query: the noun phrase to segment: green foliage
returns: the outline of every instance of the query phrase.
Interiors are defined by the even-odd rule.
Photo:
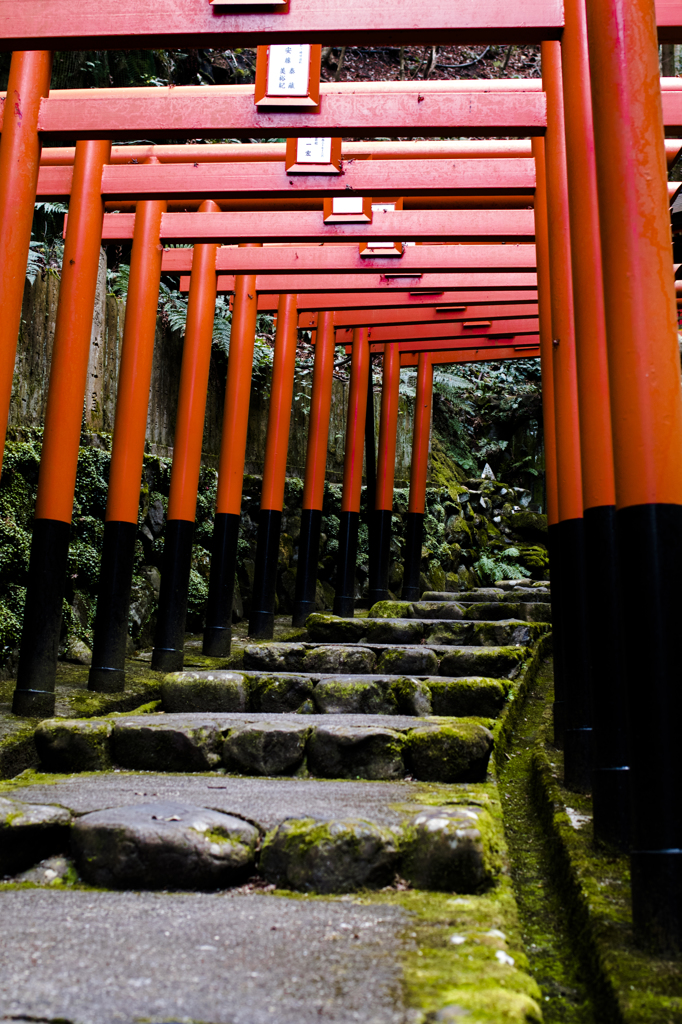
[[[482,581],[493,583],[501,579],[512,579],[524,577],[525,573],[517,561],[520,557],[520,553],[517,547],[509,547],[500,554],[482,553],[481,557],[474,563],[473,568],[478,574]]]

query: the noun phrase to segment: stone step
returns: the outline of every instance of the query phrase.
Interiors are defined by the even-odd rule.
[[[195,772],[221,771],[271,776],[301,773],[321,778],[401,779],[407,777],[430,782],[475,782],[484,780],[494,738],[486,726],[472,719],[428,718],[393,715],[313,715],[246,713],[198,713],[176,714],[156,713],[94,719],[48,719],[36,726],[35,741],[41,763],[50,772],[98,771],[114,767],[136,771]]]
[[[538,601],[547,603],[550,599],[550,590],[546,587],[520,587],[509,590],[505,590],[495,587],[489,588],[479,588],[469,591],[448,592],[426,591],[421,596],[421,602],[446,602],[450,601],[461,602],[495,602],[516,601],[531,602]]]
[[[505,601],[479,602],[423,600],[419,602],[385,601],[374,604],[368,614],[368,618],[396,618],[445,620],[456,619],[480,621],[514,620],[551,623],[551,604],[544,602],[515,602]]]
[[[353,643],[368,646],[375,644],[390,644],[411,645],[424,643],[432,645],[500,646],[531,645],[537,642],[543,634],[550,630],[549,623],[534,623],[516,619],[476,621],[462,619],[400,618],[369,618],[347,619],[323,613],[312,613],[305,623],[311,641],[338,643]]]
[[[514,678],[530,654],[529,646],[521,645],[486,646],[461,644],[370,644],[336,643],[330,644],[270,642],[250,645],[243,650],[244,671],[311,673],[360,674],[363,666],[368,675],[375,671],[388,675],[430,676],[435,675],[459,678],[470,676],[484,676],[488,678]],[[190,668],[191,660],[187,657],[186,663]]]
[[[165,713],[216,712],[308,713],[333,714],[430,715],[496,717],[504,706],[510,687],[509,680],[471,676],[457,678],[421,677],[379,674],[310,674],[291,672],[186,671],[166,675],[161,686],[161,708]],[[438,661],[433,653],[433,664],[437,671]],[[424,648],[416,651],[423,657]]]
[[[24,832],[23,859],[14,857],[11,871],[35,865],[29,841],[36,838],[35,822],[46,819],[48,809],[63,831],[52,835],[52,854],[72,854],[80,878],[102,888],[147,888],[207,889],[237,885],[256,874],[279,887],[319,893],[336,893],[391,884],[397,873],[414,887],[470,894],[493,886],[502,867],[494,838],[486,787],[443,786],[424,803],[424,786],[412,782],[383,783],[293,779],[276,779],[109,773],[67,778],[52,785],[17,786],[0,805],[0,837]]]

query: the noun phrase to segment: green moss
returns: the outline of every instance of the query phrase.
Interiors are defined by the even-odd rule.
[[[407,618],[411,617],[411,603],[399,601],[381,601],[374,604],[369,610],[368,617],[373,618]]]

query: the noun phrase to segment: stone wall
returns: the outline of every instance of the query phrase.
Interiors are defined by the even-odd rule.
[[[51,270],[26,285],[15,369],[9,424],[15,428],[41,426],[44,420],[60,278]],[[125,315],[125,302],[106,291],[106,262],[101,252],[86,390],[83,425],[86,430],[97,433],[113,431],[118,373]],[[182,351],[182,337],[159,321],[156,336],[147,424],[147,451],[167,458],[172,452]],[[204,463],[217,469],[221,437],[226,361],[221,353],[214,349],[211,362],[203,443]],[[326,477],[332,482],[342,481],[346,423],[347,383],[334,379]],[[254,388],[252,392],[246,451],[246,472],[257,475],[262,472],[269,405],[269,391]],[[291,422],[287,470],[289,476],[304,476],[307,441],[307,414],[300,404],[295,404]],[[396,486],[408,482],[413,419],[411,403],[401,400],[396,463]],[[380,396],[375,394],[375,432],[378,437]]]

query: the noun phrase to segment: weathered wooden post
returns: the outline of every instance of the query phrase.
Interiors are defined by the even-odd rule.
[[[420,597],[420,575],[427,478],[433,390],[433,367],[427,352],[419,352],[414,417],[408,513],[406,519],[406,540],[404,562],[404,576],[401,596],[403,600],[418,601]]]
[[[548,121],[545,146],[552,328],[558,481],[559,518],[553,553],[559,563],[561,597],[558,611],[562,619],[563,638],[562,651],[565,693],[564,780],[569,788],[588,791],[591,786],[592,756],[592,710],[590,665],[587,623],[587,596],[580,433],[571,266],[571,249],[561,67],[561,45],[557,42],[542,42],[543,82],[547,95]]]
[[[2,135],[0,142],[0,308],[2,312],[0,323],[0,460],[1,469],[11,395],[29,248],[33,219],[41,150],[41,142],[37,130],[40,101],[49,91],[52,61],[52,51],[13,51],[6,95],[12,99],[4,104]]]
[[[203,641],[203,653],[212,656],[225,656],[230,652],[232,611],[243,484],[243,479],[257,313],[256,277],[252,274],[238,275],[236,279],[222,431],[206,622]]]
[[[400,354],[397,345],[385,344],[383,359],[382,392],[377,467],[377,479],[374,518],[374,535],[373,542],[376,547],[376,557],[370,564],[369,597],[370,606],[377,602],[388,598],[388,583],[396,448],[400,374]]]
[[[363,455],[367,409],[367,397],[370,368],[370,356],[367,328],[358,327],[353,330],[353,339],[347,413],[342,500],[339,533],[338,569],[333,610],[336,615],[352,618],[354,614],[355,600],[355,576],[363,468]]]
[[[152,669],[168,672],[182,670],[184,654],[184,638],[198,486],[201,464],[201,457],[216,298],[216,243],[205,243],[194,246],[185,337],[183,350],[170,487],[157,622],[152,660]],[[215,202],[208,200],[201,204],[200,211],[210,213],[220,209]]]
[[[300,536],[296,580],[294,608],[292,620],[294,626],[302,626],[310,613],[315,612],[315,600],[328,441],[334,361],[335,337],[333,312],[322,312],[318,319],[313,376]]]
[[[269,413],[255,564],[252,605],[249,621],[249,634],[257,638],[272,639],[274,631],[274,617],[276,593],[276,582],[291,414],[292,408],[298,328],[297,296],[287,292],[279,297]]]
[[[682,791],[682,760],[678,757],[682,696],[679,680],[679,626],[682,616],[682,406],[667,182],[659,76],[656,16],[654,0],[590,0],[587,11],[598,188],[616,490],[616,531],[621,564],[627,566],[627,594],[621,594],[620,613],[628,635],[626,667],[630,720],[632,838],[631,847],[633,920],[637,940],[661,954],[678,953],[682,950],[682,816],[679,812],[679,796]],[[637,594],[637,628],[632,630],[632,595]]]
[[[126,644],[142,471],[156,327],[162,251],[159,241],[161,218],[167,207],[165,200],[150,200],[137,203],[117,395],[115,419],[95,623],[92,664],[89,675],[89,689],[102,692],[114,692],[124,689]]]
[[[102,170],[109,158],[111,145],[107,140],[78,141],[77,145],[55,330],[31,551],[18,674],[13,706],[15,714],[48,716],[54,711],[54,691],[73,503],[99,261],[103,211],[101,191]]]
[[[566,0],[566,24],[562,44],[563,81],[575,323],[579,399],[585,543],[589,585],[587,589],[588,636],[592,675],[593,727],[593,761],[592,782],[595,837],[627,849],[630,832],[629,787],[629,755],[627,729],[627,701],[623,699],[624,648],[618,611],[619,589],[615,530],[615,484],[602,271],[602,260],[585,0]]]

